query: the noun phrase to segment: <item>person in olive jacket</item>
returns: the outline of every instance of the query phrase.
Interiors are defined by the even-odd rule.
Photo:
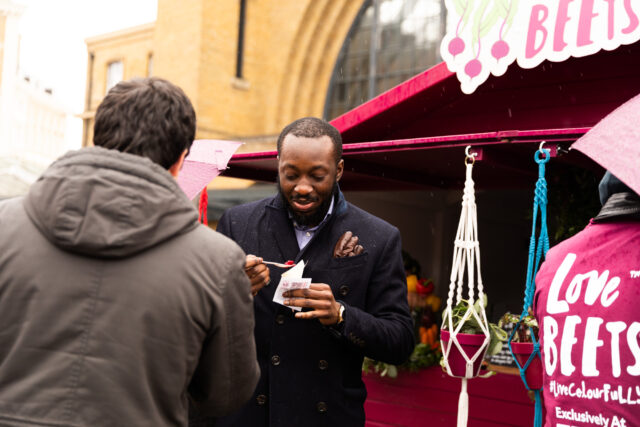
[[[270,286],[254,281],[256,326],[255,333],[259,361],[262,374],[252,399],[238,412],[218,422],[217,426],[364,426],[365,416],[363,407],[366,396],[361,369],[364,356],[398,365],[408,358],[414,346],[412,323],[407,301],[407,288],[401,253],[401,239],[397,228],[347,202],[337,186],[344,169],[341,136],[333,126],[318,118],[302,118],[285,127],[278,139],[278,196],[232,208],[225,213],[218,224],[218,231],[232,238],[248,253],[264,260],[283,263],[289,260],[306,262],[303,277],[313,279],[310,288],[285,294],[285,304],[304,308],[299,312],[271,301],[284,269],[270,266]],[[257,267],[247,270],[251,278],[262,273]]]
[[[220,417],[241,407],[250,397],[260,376],[252,330],[254,322],[250,283],[244,271],[245,255],[233,241],[198,223],[196,210],[174,180],[195,135],[195,112],[184,91],[164,80],[153,78],[121,82],[110,90],[96,111],[94,135],[95,146],[68,153],[53,163],[32,187],[26,196],[0,202],[0,426],[150,426],[187,426],[189,398],[201,412]]]

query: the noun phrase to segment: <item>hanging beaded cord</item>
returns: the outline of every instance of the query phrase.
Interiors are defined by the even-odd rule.
[[[535,290],[535,276],[538,270],[542,258],[549,249],[549,240],[547,226],[547,185],[545,177],[545,164],[550,160],[550,150],[542,148],[542,143],[541,148],[534,153],[534,160],[539,166],[539,176],[535,187],[531,238],[529,248],[525,294],[522,315],[509,336],[508,345],[520,373],[521,378],[527,389],[531,390],[525,377],[525,372],[535,357],[541,357],[539,341],[536,339],[533,329],[528,327],[533,344],[533,351],[524,366],[520,365],[513,352],[511,343],[523,320],[532,306]],[[542,414],[541,389],[534,389],[535,397],[535,404],[534,427],[542,427]],[[540,234],[536,240],[536,231],[538,212],[540,210]],[[544,157],[540,158],[541,153]]]

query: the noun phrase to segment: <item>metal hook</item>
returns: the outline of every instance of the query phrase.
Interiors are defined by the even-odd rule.
[[[473,165],[475,162],[475,157],[479,156],[478,155],[478,153],[474,152],[475,153],[470,153],[469,149],[470,151],[471,146],[470,145],[465,148],[465,154],[466,156],[464,162],[465,160],[465,164],[469,165]]]
[[[546,142],[547,141],[541,141],[540,145],[539,146],[539,152],[542,154],[544,154],[543,147]]]
[[[468,151],[472,148],[471,147],[470,145],[465,148],[465,155],[468,157],[475,157],[479,154],[477,153],[471,153]]]

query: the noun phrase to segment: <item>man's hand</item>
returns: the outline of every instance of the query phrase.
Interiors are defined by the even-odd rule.
[[[245,271],[251,283],[251,292],[254,297],[260,289],[269,284],[270,280],[270,272],[268,267],[263,262],[262,258],[251,255],[246,255]]]
[[[312,283],[309,288],[287,291],[282,295],[285,297],[284,304],[290,306],[304,307],[311,308],[313,311],[297,312],[294,317],[301,319],[310,319],[317,318],[324,326],[335,325],[339,320],[339,314],[340,304],[336,301],[329,285],[321,283]]]

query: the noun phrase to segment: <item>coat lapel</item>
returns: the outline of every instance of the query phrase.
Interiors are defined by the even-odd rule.
[[[297,263],[297,256],[300,251],[291,220],[289,218],[283,202],[280,196],[276,195],[272,201],[267,207],[268,225],[270,233],[273,239],[277,244],[283,260],[270,260],[268,261],[284,262],[288,260],[295,260]]]

